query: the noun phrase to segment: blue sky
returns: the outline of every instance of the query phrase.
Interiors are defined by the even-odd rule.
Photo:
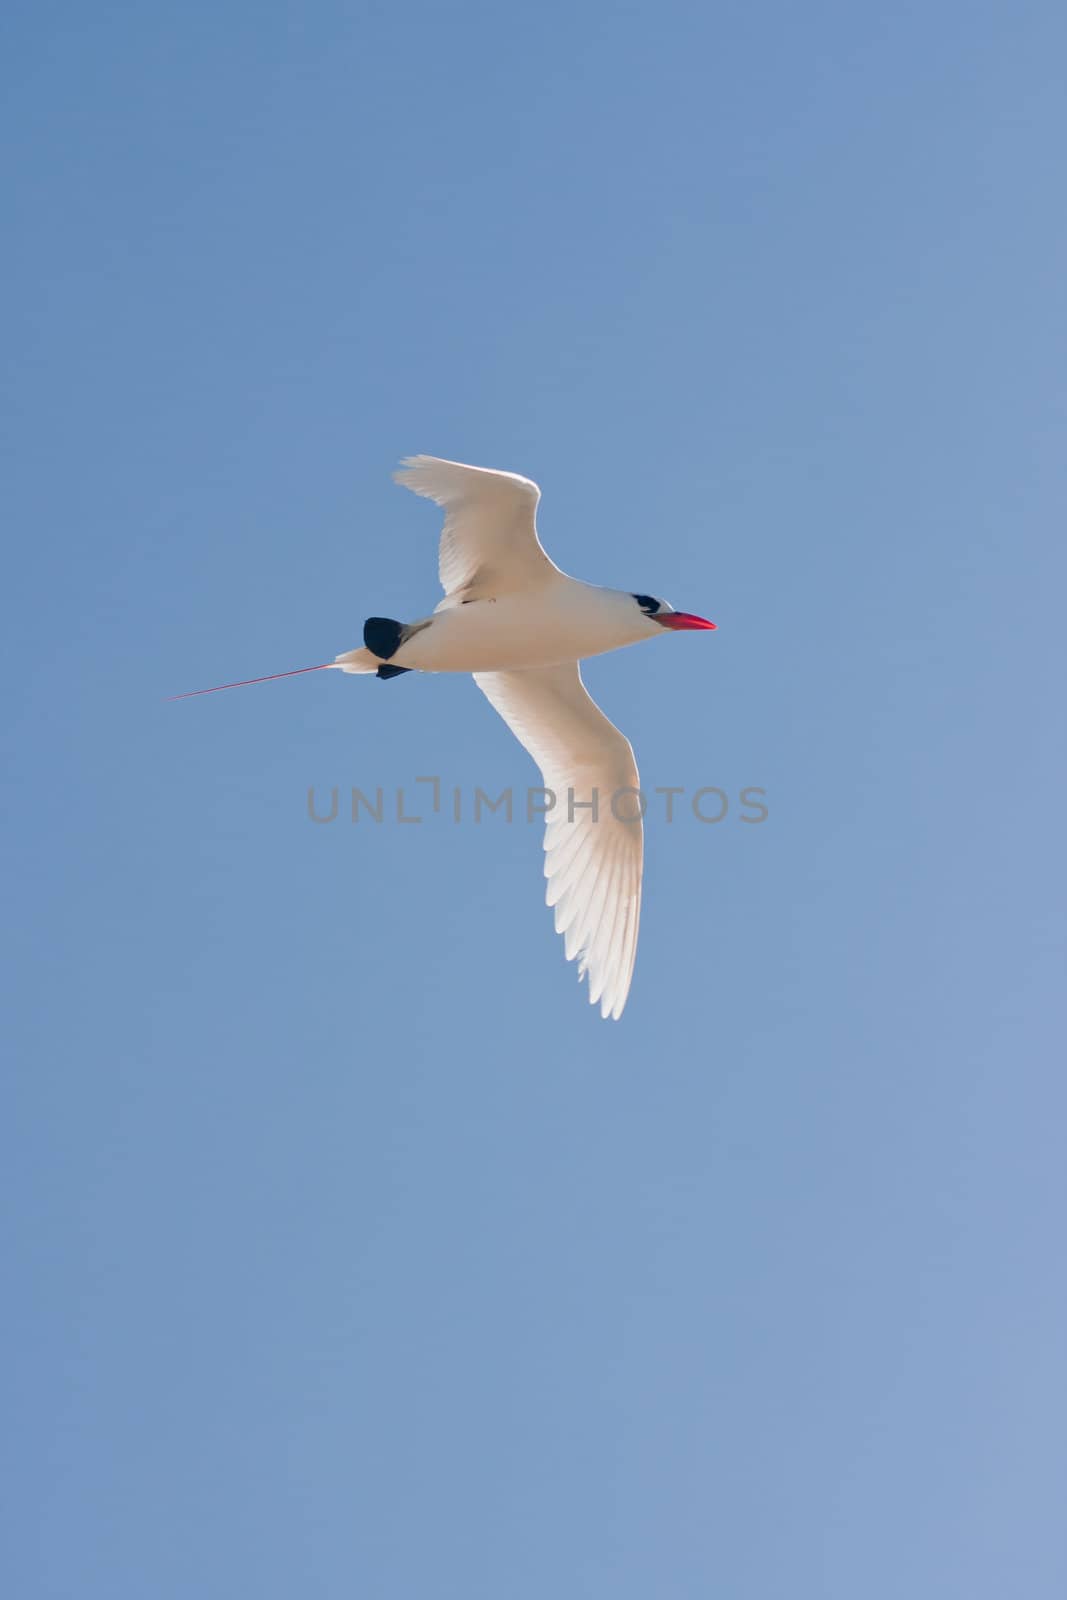
[[[1067,1581],[1062,1142],[1064,427],[1063,13],[1057,6],[359,6],[15,6],[5,21],[6,383],[7,1102],[4,1119],[9,1594],[35,1597],[432,1596],[899,1600],[900,1595],[1059,1597]],[[646,784],[766,788],[767,823],[650,822],[642,939],[629,1010],[612,1026],[587,1006],[543,908],[538,830],[515,823],[311,824],[308,786],[527,785],[535,770],[469,681],[314,676],[170,706],[168,693],[326,659],[358,642],[365,614],[422,615],[435,603],[436,514],[389,482],[397,457],[419,450],[521,471],[541,482],[544,542],[573,574],[666,597],[721,624],[590,664],[589,687],[633,740]]]

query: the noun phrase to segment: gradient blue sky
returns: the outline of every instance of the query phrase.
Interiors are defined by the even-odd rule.
[[[8,425],[4,447],[9,957],[4,1368],[11,1385],[5,1593],[19,1599],[606,1598],[1058,1600],[1067,1585],[1062,1004],[1065,254],[1063,8],[1050,4],[278,5],[15,5],[4,26]],[[589,1009],[543,909],[538,830],[517,824],[311,825],[308,785],[527,785],[535,771],[468,680],[307,678],[170,706],[166,693],[325,659],[358,642],[365,614],[421,615],[435,603],[436,513],[390,484],[396,457],[416,450],[520,470],[540,480],[545,543],[578,576],[666,596],[722,625],[592,663],[590,688],[632,738],[647,783],[767,788],[767,824],[649,826],[643,937],[629,1011],[613,1026]]]

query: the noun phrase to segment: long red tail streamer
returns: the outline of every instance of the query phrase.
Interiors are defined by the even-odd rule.
[[[317,665],[240,681],[166,697],[166,701],[174,701],[229,689],[317,671],[324,670],[333,665],[332,662]]]

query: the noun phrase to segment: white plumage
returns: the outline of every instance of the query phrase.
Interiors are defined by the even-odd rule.
[[[634,966],[640,913],[643,845],[636,762],[629,742],[595,705],[582,683],[579,660],[673,631],[715,628],[714,624],[647,594],[610,590],[573,579],[561,571],[543,549],[535,526],[540,489],[520,476],[418,454],[404,460],[396,480],[446,511],[439,547],[439,573],[445,596],[431,616],[408,624],[372,617],[365,624],[363,645],[323,665],[346,672],[390,677],[403,671],[472,673],[479,687],[535,761],[555,802],[546,817],[544,842],[547,897],[569,961],[574,959],[604,1017],[619,1018],[627,1001]]]
[[[548,905],[555,907],[555,927],[564,936],[566,959],[578,959],[580,979],[588,975],[590,1003],[600,1003],[602,1016],[620,1017],[625,1004],[634,967],[640,911],[644,828],[637,804],[638,772],[631,744],[594,703],[583,685],[577,661],[542,668],[474,674],[475,681],[535,761],[557,803],[547,815],[544,842]]]
[[[396,482],[443,507],[446,513],[439,546],[439,578],[446,595],[438,611],[480,596],[477,591],[491,578],[494,594],[517,590],[559,571],[541,546],[536,527],[536,512],[540,497],[539,486],[522,476],[464,465],[423,455],[406,458],[394,476]]]

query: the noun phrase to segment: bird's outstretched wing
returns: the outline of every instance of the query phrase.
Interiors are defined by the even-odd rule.
[[[547,815],[544,841],[548,904],[555,907],[555,927],[565,938],[566,959],[579,959],[579,979],[588,975],[590,1003],[600,1003],[602,1017],[619,1018],[626,1002],[635,960],[640,909],[643,850],[637,768],[630,743],[598,708],[584,687],[577,662],[543,668],[474,674],[476,683],[536,762],[556,802]],[[595,795],[596,812],[587,807]]]
[[[490,598],[543,582],[558,570],[540,545],[536,527],[536,510],[541,492],[535,483],[519,475],[470,466],[424,455],[406,458],[394,476],[397,482],[444,507],[446,514],[439,550],[439,574],[446,596],[438,610],[475,599]]]

